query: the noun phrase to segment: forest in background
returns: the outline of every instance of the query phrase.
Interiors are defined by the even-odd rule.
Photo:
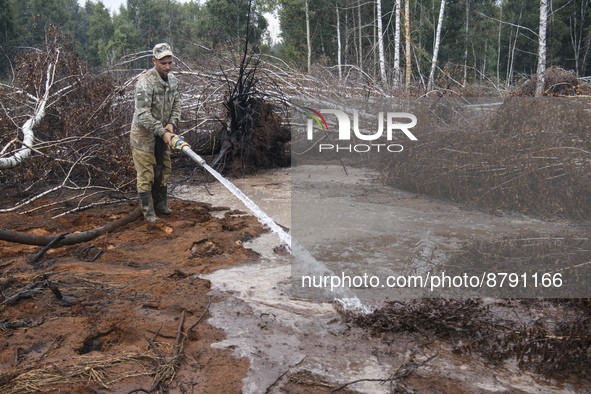
[[[559,67],[572,71],[578,77],[585,77],[591,60],[589,54],[591,43],[589,0],[526,1],[454,0],[383,0],[263,0],[250,2],[246,0],[216,0],[180,2],[173,0],[129,0],[112,14],[101,1],[87,0],[82,6],[75,0],[0,0],[0,45],[5,59],[13,60],[28,47],[38,47],[43,44],[49,24],[55,25],[77,42],[80,55],[93,67],[103,69],[115,66],[123,56],[151,49],[157,42],[168,41],[183,59],[194,60],[211,51],[225,52],[240,49],[246,33],[249,5],[252,11],[250,36],[253,52],[275,56],[301,71],[310,71],[311,67],[323,66],[343,78],[354,68],[377,80],[391,84],[398,79],[423,90],[428,86],[430,73],[433,68],[433,83],[441,88],[487,83],[497,86],[509,86],[522,82],[537,71],[539,47],[540,2],[547,7],[546,55],[547,67]],[[279,42],[271,42],[264,12],[275,12],[279,17],[281,34]],[[0,72],[4,79],[10,78],[11,66],[9,61],[2,61]]]

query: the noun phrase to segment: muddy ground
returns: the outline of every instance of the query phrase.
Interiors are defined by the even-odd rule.
[[[0,263],[4,301],[34,282],[50,282],[57,287],[67,301],[60,301],[46,285],[39,293],[10,305],[2,305],[1,320],[4,329],[0,333],[0,393],[63,390],[70,392],[127,392],[138,387],[149,391],[155,384],[155,374],[163,365],[172,361],[181,316],[184,311],[184,330],[188,329],[205,312],[204,318],[189,333],[182,350],[183,356],[174,375],[160,382],[159,389],[169,388],[176,392],[241,392],[241,383],[249,364],[247,360],[234,358],[229,352],[210,348],[211,344],[224,338],[224,333],[206,324],[208,302],[220,302],[214,297],[208,299],[209,281],[198,279],[195,275],[257,258],[255,253],[242,247],[241,243],[259,234],[263,228],[251,217],[236,216],[230,211],[222,218],[211,217],[211,212],[221,209],[204,204],[177,201],[171,204],[175,214],[155,224],[150,224],[141,219],[87,243],[52,249],[34,264],[28,262],[41,247],[0,242]],[[2,227],[37,234],[55,234],[88,230],[123,216],[133,209],[133,204],[88,211],[52,220],[41,215],[2,214]],[[10,328],[9,322],[23,327]]]
[[[270,392],[297,393],[324,393],[342,387],[338,392],[372,392],[371,386],[348,385],[355,379],[335,377],[345,361],[348,369],[358,369],[360,377],[387,390],[389,384],[404,392],[457,393],[488,392],[585,392],[591,389],[591,383],[578,376],[565,374],[548,378],[536,374],[519,372],[515,365],[494,366],[473,353],[455,354],[448,342],[409,332],[401,332],[384,340],[365,329],[348,324],[339,314],[326,312],[327,322],[314,316],[301,316],[302,322],[293,326],[279,322],[281,316],[259,315],[228,293],[210,290],[210,281],[194,276],[229,267],[252,266],[255,272],[263,257],[242,244],[265,232],[255,219],[239,211],[203,203],[175,200],[171,205],[175,213],[155,224],[149,224],[141,219],[86,243],[52,249],[36,262],[29,261],[42,248],[0,242],[0,282],[3,298],[0,319],[0,393],[32,392],[118,393],[139,392],[208,393]],[[291,336],[300,343],[299,353],[284,355],[296,360],[280,367],[268,360],[268,369],[277,376],[253,390],[245,389],[243,380],[249,375],[264,375],[265,359],[253,364],[256,354],[245,357],[233,346],[211,346],[225,340],[227,334],[207,323],[214,310],[221,314],[225,305],[238,325],[250,319],[256,322],[244,329],[260,331],[257,338]],[[124,216],[135,208],[135,203],[94,209],[54,219],[41,212],[26,215],[4,214],[0,215],[3,228],[44,235],[87,230]],[[520,315],[544,313],[535,308],[524,309],[514,301],[499,301],[499,306]],[[33,283],[39,283],[37,293],[13,303],[5,302]],[[324,325],[314,333],[314,324]]]

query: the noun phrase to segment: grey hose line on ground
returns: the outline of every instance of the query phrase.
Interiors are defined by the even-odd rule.
[[[112,231],[117,228],[132,222],[141,217],[141,210],[139,207],[127,215],[119,219],[97,228],[83,232],[68,235],[58,242],[57,245],[71,245],[89,241],[105,233]],[[54,240],[56,236],[44,236],[31,234],[9,230],[0,229],[0,240],[10,242],[40,246],[45,246]]]

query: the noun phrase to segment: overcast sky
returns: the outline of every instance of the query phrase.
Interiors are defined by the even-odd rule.
[[[269,29],[271,33],[271,36],[274,42],[276,42],[279,32],[279,24],[277,19],[270,14],[265,14],[265,16],[269,22]],[[102,2],[106,8],[110,9],[111,13],[118,11],[121,5],[128,2],[125,0],[102,0]],[[86,0],[78,0],[78,3],[83,7],[86,1]],[[187,2],[190,0],[176,0],[182,3]],[[99,0],[94,0],[92,1],[96,2]]]
[[[126,3],[126,0],[102,0],[102,2],[105,6],[107,8],[111,10],[111,12],[116,11],[118,11],[121,4]],[[87,2],[84,0],[78,0],[78,2],[82,7]]]

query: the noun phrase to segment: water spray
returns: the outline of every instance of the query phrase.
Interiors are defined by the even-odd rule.
[[[285,242],[290,253],[291,253],[292,239],[290,235],[286,232],[271,218],[264,212],[247,196],[233,184],[205,162],[205,160],[193,151],[188,143],[181,136],[174,136],[171,141],[172,146],[188,156],[205,169],[217,179],[229,190],[244,203],[247,207],[263,225],[271,229],[274,233],[278,235],[283,242]]]
[[[231,182],[206,163],[205,160],[193,151],[188,143],[181,137],[175,135],[171,140],[171,144],[175,149],[180,151],[188,156],[211,174],[218,180],[231,192],[243,202],[259,221],[262,225],[267,227],[281,239],[286,245],[288,252],[293,255],[292,249],[296,251],[295,255],[306,265],[309,271],[318,276],[331,275],[335,275],[324,264],[318,261],[302,246],[278,225],[247,196]],[[336,300],[346,309],[351,309],[359,311],[363,313],[372,313],[372,308],[363,305],[351,290],[347,287],[337,289],[333,294],[337,296]]]

